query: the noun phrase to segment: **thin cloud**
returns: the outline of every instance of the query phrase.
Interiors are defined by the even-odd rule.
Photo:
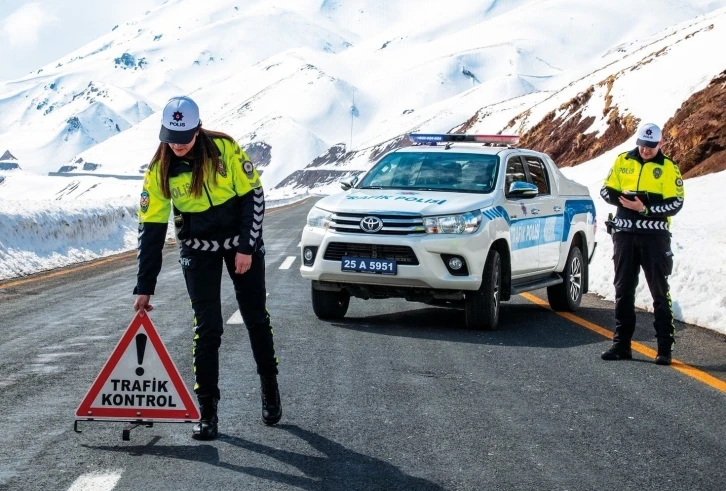
[[[40,32],[43,27],[57,20],[55,16],[45,10],[41,4],[37,2],[32,2],[22,6],[15,11],[0,22],[0,32],[9,42],[11,46],[18,47],[28,47],[37,44]]]

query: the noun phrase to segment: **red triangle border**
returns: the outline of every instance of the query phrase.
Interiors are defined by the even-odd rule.
[[[198,421],[200,416],[198,409],[191,396],[166,348],[148,314],[137,313],[109,357],[76,411],[76,420],[110,420],[133,421],[188,422]],[[91,407],[106,382],[141,327],[145,329],[149,341],[156,351],[162,364],[181,399],[183,409],[157,409],[117,408]]]

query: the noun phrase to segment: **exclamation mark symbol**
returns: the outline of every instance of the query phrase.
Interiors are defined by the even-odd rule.
[[[144,354],[147,340],[147,335],[140,333],[135,337],[137,352],[137,356],[138,364],[142,365],[143,363]],[[138,366],[135,372],[137,376],[142,376],[144,373],[144,369],[140,366]]]

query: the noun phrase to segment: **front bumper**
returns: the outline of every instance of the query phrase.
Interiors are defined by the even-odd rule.
[[[402,236],[390,235],[368,235],[344,233],[306,226],[302,233],[301,250],[302,265],[300,271],[303,278],[316,281],[370,285],[421,288],[429,288],[439,290],[476,290],[480,287],[484,266],[491,242],[487,232],[480,230],[473,234],[409,235]],[[418,262],[417,265],[397,263],[397,275],[345,272],[341,270],[341,260],[325,259],[326,252],[331,244],[352,244],[351,249],[371,248],[377,251],[385,246],[409,247]],[[457,255],[464,259],[469,275],[461,276],[451,274],[442,258],[442,254]],[[311,266],[306,265],[302,255],[305,247],[317,247],[317,253]]]

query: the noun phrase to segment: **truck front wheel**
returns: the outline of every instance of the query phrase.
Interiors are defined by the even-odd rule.
[[[316,316],[321,319],[334,320],[343,318],[347,312],[349,306],[350,296],[346,290],[335,291],[319,290],[311,285],[311,293],[313,310]]]
[[[467,328],[479,330],[496,330],[498,325],[501,297],[502,275],[502,269],[501,256],[497,250],[491,249],[488,254],[484,269],[481,286],[478,291],[467,292],[465,299],[465,320]]]
[[[583,286],[587,283],[586,279],[587,269],[583,261],[583,256],[579,246],[573,245],[569,252],[566,264],[562,273],[563,281],[561,284],[553,286],[547,288],[547,294],[549,303],[552,309],[556,311],[564,311],[575,312],[579,307],[582,299],[583,291]]]

